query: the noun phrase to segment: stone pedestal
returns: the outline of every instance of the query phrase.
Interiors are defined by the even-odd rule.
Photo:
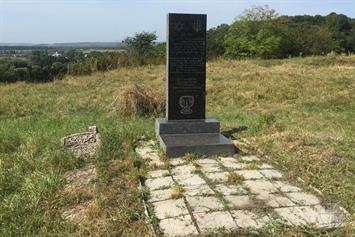
[[[187,153],[193,153],[205,155],[233,155],[235,151],[234,145],[231,141],[220,134],[220,125],[218,121],[212,118],[202,119],[180,120],[168,120],[164,118],[158,118],[155,122],[155,126],[156,134],[159,140],[161,148],[163,149],[168,157],[177,157],[185,155]]]

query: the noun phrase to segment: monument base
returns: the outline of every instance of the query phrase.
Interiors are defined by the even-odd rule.
[[[169,121],[164,118],[158,118],[155,123],[156,127],[156,134],[159,140],[161,148],[165,151],[167,157],[176,157],[183,156],[187,153],[194,153],[204,155],[233,155],[235,151],[234,145],[231,141],[220,134],[220,127],[219,123],[216,119],[190,120],[177,120]]]

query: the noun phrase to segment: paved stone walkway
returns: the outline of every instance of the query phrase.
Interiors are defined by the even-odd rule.
[[[153,142],[151,141],[136,149],[137,154],[146,161],[150,168],[144,184],[149,190],[147,201],[154,211],[153,215],[158,220],[159,232],[166,236],[189,236],[221,231],[235,231],[241,229],[258,229],[266,226],[277,220],[287,225],[312,225],[319,228],[330,228],[339,226],[347,215],[346,209],[333,205],[322,205],[322,200],[314,194],[290,183],[285,179],[282,173],[262,161],[262,159],[255,156],[216,157],[198,159],[178,158],[161,160]]]

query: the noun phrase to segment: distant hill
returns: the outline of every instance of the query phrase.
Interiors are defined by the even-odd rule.
[[[23,47],[21,46],[30,47],[47,47],[64,48],[68,47],[79,48],[120,48],[122,47],[122,43],[118,42],[74,42],[70,43],[61,43],[41,44],[19,43],[0,43],[0,47],[7,47],[5,46],[12,47],[17,47],[15,46]]]

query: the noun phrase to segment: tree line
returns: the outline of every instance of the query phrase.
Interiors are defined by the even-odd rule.
[[[326,55],[330,53],[342,53],[349,54],[355,52],[355,19],[350,18],[342,14],[331,13],[325,16],[318,15],[312,16],[307,15],[293,16],[279,16],[276,11],[265,6],[261,6],[246,10],[239,16],[235,20],[231,25],[223,24],[207,31],[207,51],[209,58],[219,57],[223,56],[233,58],[255,57],[264,58],[283,58],[299,56],[320,55]]]
[[[274,10],[264,6],[245,10],[232,24],[222,24],[207,31],[207,50],[208,60],[219,57],[238,58],[282,58],[315,55],[326,55],[330,53],[341,53],[350,54],[355,52],[355,20],[341,14],[331,13],[326,16],[310,16],[306,15],[300,16],[279,16]],[[157,43],[157,34],[150,32],[141,32],[122,41],[124,49],[118,52],[92,52],[86,54],[79,50],[72,49],[63,51],[58,55],[53,56],[45,49],[34,49],[30,56],[23,59],[4,57],[0,59],[0,82],[13,82],[17,81],[36,82],[46,82],[61,79],[66,75],[86,75],[98,71],[106,71],[122,67],[139,66],[149,64],[165,64],[165,43]]]

